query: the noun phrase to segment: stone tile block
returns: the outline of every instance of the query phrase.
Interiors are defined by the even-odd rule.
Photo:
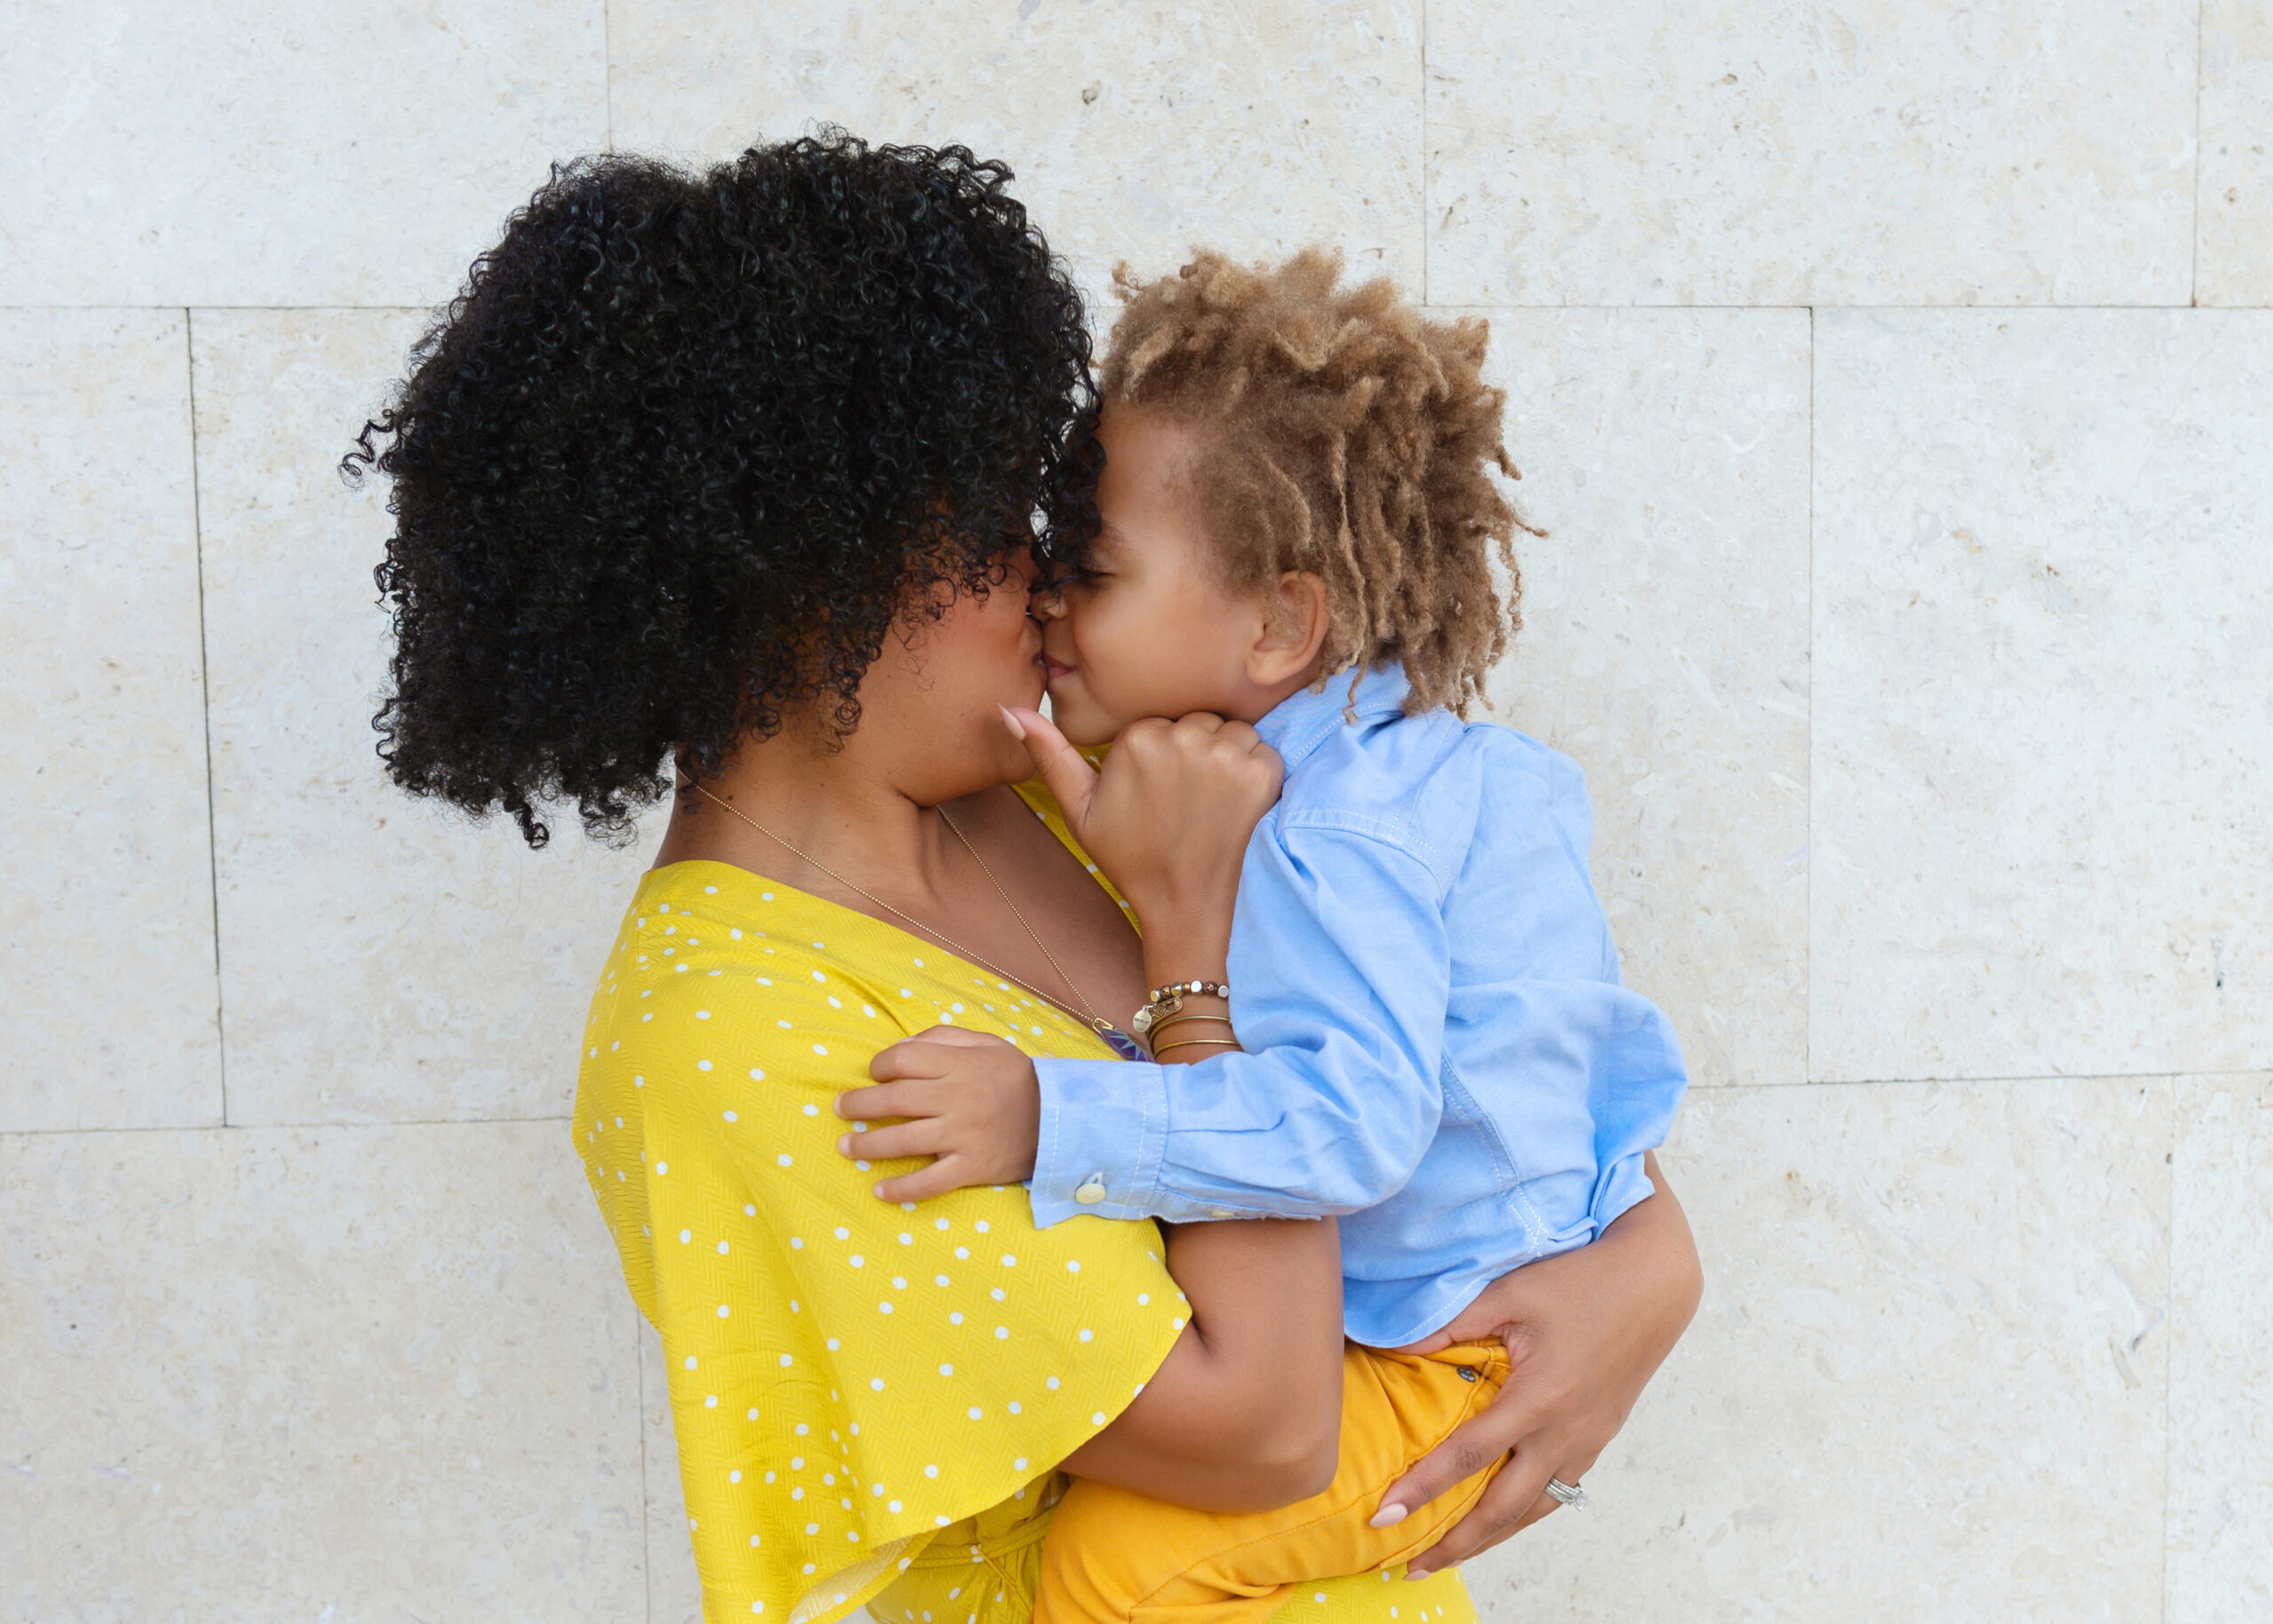
[[[1666,1168],[1694,1221],[1707,1276],[1700,1315],[1620,1438],[1587,1476],[1594,1509],[1556,1516],[1467,1567],[1486,1618],[1536,1620],[1818,1620],[1902,1624],[1922,1619],[2125,1620],[2156,1617],[2161,1603],[2172,1087],[2161,1079],[1715,1089],[1692,1093]]]
[[[2171,1624],[2238,1624],[2273,1616],[2273,1283],[2265,1266],[2267,1238],[2273,1235],[2273,1077],[2235,1075],[2182,1080],[2178,1088],[2172,1219],[2172,1322],[2167,1584],[2164,1617]]]
[[[1187,8],[1177,12],[1131,0],[1069,5],[1052,0],[926,8],[793,0],[761,8],[689,12],[665,0],[615,0],[610,12],[614,138],[619,147],[721,159],[757,140],[788,139],[826,119],[871,139],[963,144],[1015,167],[1018,194],[1094,294],[1122,257],[1146,276],[1174,269],[1195,243],[1261,258],[1315,241],[1343,246],[1354,270],[1389,272],[1417,289],[1421,273],[1420,9],[1417,0],[1325,0],[1321,4]]]
[[[2260,312],[2049,312],[1822,313],[1817,339],[1811,1065],[1817,1079],[2179,1073],[2273,1066],[2273,576],[2263,566],[2273,519],[2272,314]]]
[[[0,67],[0,143],[12,158],[6,226],[0,234],[0,304],[425,305],[447,298],[505,217],[544,178],[549,162],[606,147],[604,0],[435,0],[416,6],[281,8],[251,0],[132,0],[132,4],[14,5]]]
[[[198,312],[194,321],[210,644],[222,969],[232,1080],[231,1121],[247,1123],[531,1117],[565,1112],[573,1092],[577,1044],[592,979],[645,858],[590,844],[569,812],[548,850],[530,853],[504,818],[478,825],[404,796],[384,779],[369,724],[385,681],[386,630],[370,577],[390,532],[382,479],[348,489],[335,465],[402,363],[419,321],[402,312]]]
[[[2186,0],[2048,9],[2020,0],[1768,7],[1435,0],[1427,15],[1428,212],[1430,297],[1453,304],[2187,304],[2190,274],[2197,9]]]
[[[2273,12],[2260,0],[2205,0],[2201,15],[2200,141],[2196,302],[2205,305],[2261,306],[2273,305]]]
[[[1518,536],[1525,625],[1490,685],[1495,717],[1569,753],[1586,769],[1596,810],[1595,882],[1620,941],[1627,981],[1659,1002],[1675,1022],[1697,1082],[1798,1082],[1806,1079],[1809,582],[1809,316],[1801,311],[1532,311],[1493,309],[1491,376],[1509,392],[1507,441],[1525,477],[1514,495],[1545,538]]]
[[[0,1084],[0,1130],[207,1124],[222,1119],[188,360],[180,313],[144,311],[0,311],[0,979],[12,1010],[7,1081]]]
[[[595,1215],[564,1122],[20,1136],[0,1139],[0,1613],[99,1624],[153,1620],[626,1619],[644,1607],[635,1319],[605,1227]]]

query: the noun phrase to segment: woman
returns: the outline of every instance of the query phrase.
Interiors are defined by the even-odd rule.
[[[1334,1459],[1340,1363],[1338,1267],[1331,1224],[1247,1224],[1182,1228],[1077,1221],[1036,1232],[1021,1191],[977,1189],[915,1211],[879,1202],[834,1149],[833,1101],[892,1040],[943,1021],[1048,1054],[1099,1054],[1148,983],[1220,973],[1240,848],[1276,788],[1275,764],[1247,730],[1200,718],[1153,725],[1060,818],[998,714],[1041,694],[1027,590],[1076,549],[1092,516],[1087,337],[1079,299],[991,163],[830,137],[752,151],[700,177],[632,158],[598,159],[558,173],[480,263],[360,455],[392,478],[398,527],[380,573],[399,639],[381,749],[398,783],[479,812],[503,805],[542,844],[541,799],[573,798],[595,833],[624,833],[672,760],[683,777],[663,847],[607,959],[587,1033],[575,1131],[636,1299],[661,1333],[708,1614],[828,1620],[865,1602],[887,1617],[1017,1620],[1027,1611],[1034,1554],[1063,1468],[1198,1505],[1285,1504],[1315,1491]],[[1540,1513],[1549,1472],[1574,1482],[1616,1427],[1694,1306],[1695,1256],[1671,1196],[1656,1196],[1584,1251],[1495,1287],[1453,1333],[1509,1335],[1519,1371],[1501,1401],[1415,1470],[1405,1499],[1430,1495],[1512,1446],[1523,1467],[1415,1569],[1441,1566]],[[1378,1580],[1307,1586],[1284,1616],[1380,1616]],[[1436,1618],[1470,1612],[1447,1572],[1397,1597]],[[1124,889],[1101,887],[1086,840]]]

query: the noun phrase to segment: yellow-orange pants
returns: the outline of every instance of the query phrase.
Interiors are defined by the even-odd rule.
[[[1343,1403],[1336,1475],[1325,1493],[1266,1513],[1208,1512],[1176,1506],[1093,1481],[1077,1479],[1057,1508],[1043,1547],[1033,1624],[1076,1624],[1077,1620],[1138,1620],[1142,1624],[1263,1624],[1300,1581],[1390,1567],[1421,1554],[1472,1508],[1498,1469],[1488,1467],[1388,1528],[1369,1526],[1382,1493],[1454,1428],[1491,1404],[1509,1374],[1505,1349],[1497,1343],[1461,1345],[1421,1357],[1349,1345],[1345,1349]]]

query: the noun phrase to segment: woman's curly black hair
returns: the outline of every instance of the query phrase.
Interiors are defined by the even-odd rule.
[[[1090,343],[1079,292],[1005,186],[1011,171],[960,147],[871,147],[833,128],[693,173],[650,158],[600,155],[556,169],[412,353],[409,376],[341,465],[352,481],[373,467],[391,479],[395,529],[376,576],[396,638],[378,750],[396,784],[480,813],[503,805],[533,846],[550,837],[539,803],[574,799],[590,834],[619,838],[665,788],[668,754],[701,777],[718,772],[739,736],[777,732],[788,709],[816,708],[840,736],[857,724],[856,688],[897,623],[954,588],[984,593],[1010,546],[1030,543],[1045,564],[1073,552],[1096,523]]]

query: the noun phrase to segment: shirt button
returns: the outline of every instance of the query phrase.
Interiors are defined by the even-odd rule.
[[[1093,1205],[1103,1200],[1107,1193],[1100,1173],[1094,1173],[1073,1192],[1076,1201],[1084,1205]]]

